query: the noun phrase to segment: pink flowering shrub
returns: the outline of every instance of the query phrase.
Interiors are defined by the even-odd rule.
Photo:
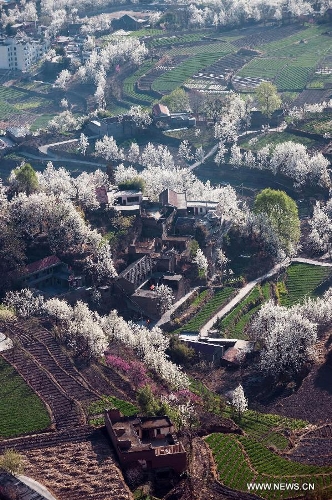
[[[191,403],[195,403],[200,404],[202,401],[200,397],[201,396],[199,396],[187,389],[183,389],[176,392],[175,391],[175,396],[181,401],[190,401]]]
[[[127,362],[121,358],[110,354],[107,354],[105,357],[107,364],[111,366],[111,367],[119,370],[123,372],[128,372],[128,369],[129,371],[131,365]]]

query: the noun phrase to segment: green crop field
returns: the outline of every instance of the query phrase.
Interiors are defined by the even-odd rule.
[[[332,481],[332,467],[321,467],[305,465],[287,460],[268,450],[265,446],[254,439],[242,436],[226,435],[217,433],[209,436],[205,439],[212,451],[217,468],[220,481],[227,486],[241,491],[248,492],[248,483],[269,483],[273,484],[284,483],[296,483],[300,485],[307,483],[328,487]],[[298,497],[298,491],[275,491],[261,491],[257,492],[261,497],[272,500]]]
[[[257,285],[247,297],[241,302],[226,316],[219,322],[220,333],[222,337],[229,338],[246,339],[245,330],[252,317],[260,308],[262,303],[270,298],[270,287],[269,283],[265,283],[263,286]]]
[[[135,91],[135,84],[138,79],[149,71],[154,65],[151,61],[147,61],[133,74],[129,77],[124,80],[123,85],[124,97],[124,101],[131,105],[137,104],[141,104],[146,105],[153,102],[155,99],[146,93],[142,94]]]
[[[287,269],[285,278],[283,280],[285,284],[285,292],[280,294],[280,304],[286,306],[290,306],[303,300],[305,296],[310,296],[314,297],[320,295],[324,290],[322,283],[330,278],[332,274],[332,268],[316,266],[308,264],[294,263]]]
[[[101,399],[90,404],[88,408],[88,412],[90,416],[97,415],[103,413],[106,408],[115,408],[119,409],[124,416],[131,416],[137,414],[139,410],[136,406],[126,401],[117,398],[113,396],[108,396],[104,395]]]
[[[285,131],[283,132],[271,132],[264,134],[258,135],[254,143],[249,143],[249,140],[244,138],[243,143],[241,140],[240,144],[241,148],[248,149],[253,151],[257,151],[269,144],[274,147],[277,145],[287,141],[290,141],[303,144],[309,148],[317,145],[317,141],[309,138],[295,135]]]
[[[238,76],[245,77],[252,77],[269,79],[276,85],[279,91],[300,91],[310,84],[310,80],[315,78],[314,70],[325,57],[332,52],[332,39],[323,34],[326,30],[322,27],[314,26],[300,31],[283,39],[259,45],[259,38],[256,48],[262,51],[262,55],[252,60],[237,73]]]
[[[48,413],[42,402],[34,392],[30,388],[12,366],[9,365],[4,359],[0,357],[0,438],[7,438],[25,434],[37,432],[46,429],[50,424],[50,418]]]
[[[244,77],[250,77],[263,78],[273,80],[276,76],[287,64],[288,60],[281,58],[270,58],[260,57],[252,60],[241,69],[238,73],[239,76]]]
[[[321,295],[327,287],[332,277],[332,268],[299,263],[293,263],[287,270],[279,281],[277,286],[280,299],[280,304],[284,306],[290,306],[296,303],[302,302],[307,295],[313,297]],[[216,323],[222,337],[228,338],[247,339],[246,330],[254,314],[260,309],[261,305],[272,297],[270,283],[266,282],[263,286],[258,285],[227,315]]]
[[[197,72],[217,61],[224,53],[211,53],[201,53],[195,56],[190,57],[185,61],[180,64],[173,69],[164,73],[153,82],[152,86],[153,90],[161,92],[170,92],[179,86],[181,86],[186,80]]]
[[[199,313],[194,316],[187,324],[174,332],[175,333],[180,333],[183,331],[199,331],[202,327],[227,301],[234,291],[234,289],[230,287],[226,287],[216,293],[202,308]]]

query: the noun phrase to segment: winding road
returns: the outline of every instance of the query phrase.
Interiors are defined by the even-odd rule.
[[[256,285],[269,278],[286,268],[293,262],[305,263],[307,264],[325,267],[332,267],[332,263],[299,257],[291,259],[288,258],[283,261],[275,266],[268,272],[245,285],[231,301],[227,304],[212,317],[201,329],[199,333],[198,338],[208,338],[209,332],[213,327],[217,320],[221,319],[229,313],[238,303],[242,301],[244,297],[248,295],[250,292]]]

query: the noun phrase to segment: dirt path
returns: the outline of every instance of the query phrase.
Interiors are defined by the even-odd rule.
[[[290,265],[291,261],[290,259],[287,259],[273,267],[270,271],[250,282],[242,288],[234,298],[224,307],[211,318],[201,329],[199,333],[199,338],[209,337],[208,336],[209,331],[217,321],[222,318],[230,312],[242,299],[248,295],[253,288],[264,280],[271,277]]]
[[[332,263],[318,260],[302,258],[294,258],[292,259],[285,259],[282,263],[278,264],[268,272],[245,285],[231,301],[224,307],[219,311],[202,327],[199,333],[199,338],[203,338],[208,337],[209,330],[212,329],[217,320],[221,319],[229,313],[238,304],[245,298],[256,285],[278,273],[282,270],[289,266],[292,262],[304,263],[317,266],[326,267],[332,267]]]

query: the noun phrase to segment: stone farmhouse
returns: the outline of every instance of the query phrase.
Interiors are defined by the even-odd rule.
[[[174,432],[174,427],[168,416],[148,417],[123,417],[118,409],[105,410],[104,416],[106,428],[117,454],[120,463],[123,468],[127,468],[139,465],[145,470],[152,469],[163,469],[167,468],[172,469],[179,474],[186,470],[187,461],[186,458],[186,451]]]

